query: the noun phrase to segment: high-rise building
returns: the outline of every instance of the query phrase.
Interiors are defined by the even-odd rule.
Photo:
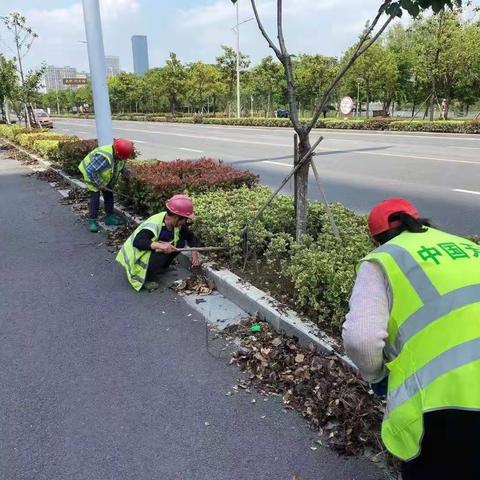
[[[46,91],[57,90],[62,90],[72,88],[72,86],[64,85],[63,80],[65,78],[73,78],[77,77],[77,71],[75,67],[71,67],[67,66],[63,67],[57,67],[50,65],[48,65],[45,74],[45,85]]]
[[[132,43],[133,60],[134,68],[134,73],[142,77],[149,68],[148,50],[147,37],[143,35],[135,35],[131,37]]]
[[[109,77],[115,76],[119,74],[120,72],[120,61],[118,56],[105,56],[106,68],[106,76]]]

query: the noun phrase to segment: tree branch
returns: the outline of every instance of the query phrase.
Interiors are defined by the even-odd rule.
[[[376,34],[365,44],[367,40],[383,14],[385,8],[392,0],[386,0],[373,22],[370,28],[366,31],[348,62],[340,71],[332,82],[315,109],[313,117],[308,129],[309,133],[313,127],[314,128],[319,118],[333,91],[337,86],[340,81],[355,63],[359,57],[365,53],[378,39],[392,21],[396,18],[396,14],[391,14]]]
[[[283,64],[287,79],[287,89],[290,111],[290,118],[296,132],[299,133],[302,128],[299,118],[296,96],[296,92],[291,58],[287,50],[283,33],[283,0],[277,0],[277,24],[278,38],[281,54],[283,59],[282,64]]]
[[[267,44],[268,42],[270,48],[274,51],[278,59],[283,63],[282,58],[282,54],[281,52],[273,42],[270,38],[263,25],[260,19],[256,6],[255,0],[251,0],[252,9],[253,9],[257,24],[262,34],[267,41]]]

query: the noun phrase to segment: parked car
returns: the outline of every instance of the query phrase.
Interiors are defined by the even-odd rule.
[[[275,116],[278,118],[289,118],[289,112],[288,110],[284,110],[280,109],[276,111],[275,112]]]
[[[33,112],[36,120],[40,127],[45,128],[53,128],[53,122],[52,120],[46,112],[42,109],[34,109]]]

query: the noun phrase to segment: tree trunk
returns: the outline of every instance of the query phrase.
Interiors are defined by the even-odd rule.
[[[436,82],[435,77],[433,77],[432,82],[432,92],[430,100],[430,121],[434,121],[435,100],[436,92]]]
[[[367,92],[366,109],[366,117],[369,118],[370,116],[370,96]]]
[[[301,240],[302,236],[306,234],[308,217],[308,203],[307,199],[308,193],[308,184],[310,164],[311,157],[295,175],[295,201],[296,223],[296,237],[297,241]],[[311,147],[308,133],[305,131],[300,131],[298,134],[299,141],[297,162],[301,160],[307,154]]]

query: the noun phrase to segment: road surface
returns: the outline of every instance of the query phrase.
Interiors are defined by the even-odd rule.
[[[318,131],[313,132],[313,139],[324,136],[317,162],[329,201],[338,201],[359,212],[367,212],[377,201],[390,196],[406,196],[416,203],[424,216],[432,219],[437,226],[460,234],[480,234],[480,217],[477,212],[480,205],[480,136],[468,135],[412,134],[387,132]],[[114,135],[134,139],[143,159],[156,158],[164,160],[179,158],[197,158],[203,156],[221,159],[239,168],[250,170],[260,175],[262,184],[277,187],[293,165],[293,131],[289,129],[238,127],[142,122],[114,121]],[[95,120],[55,119],[56,131],[87,138],[95,137]],[[309,186],[311,199],[319,199],[320,195],[312,173]],[[284,193],[291,193],[291,185],[287,185]]]
[[[216,359],[207,352],[204,321],[172,292],[136,293],[130,287],[121,268],[105,246],[103,234],[92,235],[67,206],[59,203],[59,194],[46,183],[25,175],[30,171],[3,157],[0,151],[0,210],[2,241],[0,294],[0,479],[10,480],[292,480],[296,473],[301,480],[382,480],[384,475],[368,460],[342,458],[325,448],[311,449],[315,435],[300,416],[292,412],[284,412],[281,399],[264,400],[254,392],[226,396],[240,376],[238,368],[228,365],[228,359]]]

